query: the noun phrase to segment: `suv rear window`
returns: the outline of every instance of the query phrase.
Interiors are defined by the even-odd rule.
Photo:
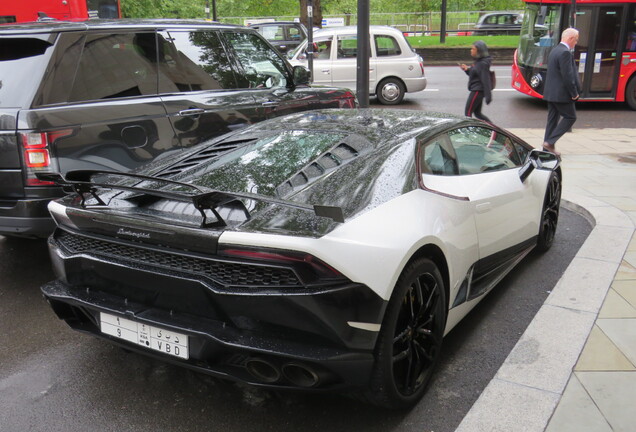
[[[39,83],[46,68],[50,54],[53,49],[51,42],[33,37],[23,38],[0,38],[0,107],[24,107],[30,103],[34,91],[24,91],[33,88],[33,83]]]
[[[153,31],[148,33],[114,34],[92,34],[87,36],[78,69],[69,101],[84,101],[157,94],[157,86],[156,39]]]

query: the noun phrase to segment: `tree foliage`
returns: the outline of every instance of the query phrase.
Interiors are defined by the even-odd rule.
[[[205,18],[205,1],[199,0],[120,0],[122,16],[126,18]]]
[[[132,18],[205,18],[205,12],[206,0],[121,0],[122,16]],[[280,16],[291,17],[299,17],[306,13],[306,0],[216,0],[217,12],[217,17],[276,17]],[[433,12],[440,11],[442,0],[369,0],[371,13],[402,13]],[[447,11],[490,10],[516,10],[523,9],[523,2],[519,0],[447,0]],[[357,13],[357,0],[314,0],[314,23],[320,23],[317,16],[349,14],[353,15]],[[211,6],[213,0],[208,0]]]

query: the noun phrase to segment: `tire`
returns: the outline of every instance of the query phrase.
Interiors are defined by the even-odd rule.
[[[625,95],[625,100],[630,108],[633,110],[636,110],[636,74],[630,80],[626,88]]]
[[[561,195],[561,180],[556,172],[552,172],[548,184],[542,209],[540,229],[536,248],[540,252],[545,252],[551,248],[556,231],[558,220]]]
[[[405,95],[405,87],[403,83],[398,79],[394,78],[387,78],[382,80],[378,86],[376,92],[377,97],[380,103],[386,105],[395,105],[400,103],[403,99]]]
[[[376,347],[374,370],[366,400],[384,408],[397,409],[412,407],[423,396],[439,358],[447,315],[446,295],[442,277],[436,265],[429,259],[419,258],[408,265],[400,277],[387,307]]]

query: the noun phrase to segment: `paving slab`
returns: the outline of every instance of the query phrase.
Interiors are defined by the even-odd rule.
[[[495,378],[533,388],[555,393],[562,393],[569,379],[570,374],[579,356],[594,323],[596,315],[592,313],[548,305],[544,305],[539,311],[533,320],[496,374]]]
[[[557,407],[548,427],[546,428],[546,432],[613,432],[611,427],[607,421],[576,376],[573,375]]]
[[[636,423],[636,410],[634,410],[636,398],[636,372],[576,372],[576,376],[610,425],[613,432],[634,432]]]
[[[605,334],[596,324],[592,330],[575,368],[576,371],[634,371],[636,368],[610,339]]]
[[[542,431],[546,425],[546,420],[553,412],[560,398],[560,394],[548,392],[505,381],[494,379],[488,386],[459,426],[455,432],[529,432]]]

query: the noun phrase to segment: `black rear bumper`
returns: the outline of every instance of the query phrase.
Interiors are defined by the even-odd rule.
[[[351,283],[346,285],[312,292],[289,292],[282,288],[264,293],[246,293],[218,292],[206,282],[187,275],[134,265],[111,262],[106,258],[87,255],[69,255],[57,248],[51,238],[51,255],[56,272],[62,279],[45,284],[41,290],[56,314],[74,329],[106,339],[135,351],[216,376],[267,387],[324,390],[365,387],[368,382],[374,362],[373,354],[378,333],[354,327],[349,322],[380,322],[387,303],[365,286]],[[103,312],[184,334],[189,337],[189,359],[184,361],[101,333],[99,312]]]
[[[0,200],[0,234],[27,237],[37,237],[44,238],[51,234],[54,230],[55,224],[48,211],[47,205],[52,198],[27,198],[15,200]]]

